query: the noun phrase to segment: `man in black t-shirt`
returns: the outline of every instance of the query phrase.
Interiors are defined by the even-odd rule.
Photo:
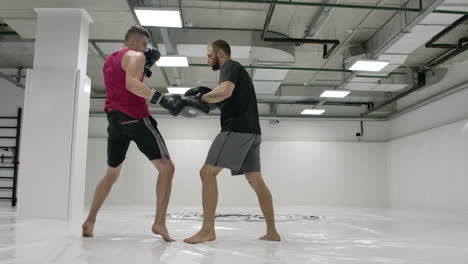
[[[219,85],[210,92],[202,96],[202,101],[209,103],[217,103],[221,111],[221,131],[212,143],[204,165],[200,171],[202,183],[202,193],[204,220],[201,231],[183,241],[187,243],[198,243],[216,240],[214,221],[218,197],[216,177],[223,168],[231,169],[231,175],[244,175],[256,193],[266,222],[266,234],[258,239],[273,241],[281,241],[275,226],[273,203],[271,194],[264,181],[261,174],[260,157],[261,129],[260,129],[256,96],[252,81],[248,73],[242,65],[235,61],[231,60],[229,44],[222,40],[218,40],[211,43],[207,49],[207,61],[214,71],[220,70],[220,76]]]

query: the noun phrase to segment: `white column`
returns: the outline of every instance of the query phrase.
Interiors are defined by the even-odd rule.
[[[34,67],[27,72],[21,146],[20,151],[20,162],[18,182],[18,195],[17,214],[18,218],[41,218],[71,220],[81,217],[84,209],[84,193],[86,166],[86,158],[90,93],[90,80],[86,75],[89,27],[92,19],[84,9],[70,9],[40,8],[35,10],[37,14],[37,23],[35,44]]]

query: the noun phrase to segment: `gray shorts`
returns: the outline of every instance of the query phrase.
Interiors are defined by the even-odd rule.
[[[240,175],[249,172],[261,172],[260,157],[260,151],[261,135],[247,133],[225,132],[221,132],[216,137],[212,143],[206,159],[205,164],[231,169],[231,175]]]

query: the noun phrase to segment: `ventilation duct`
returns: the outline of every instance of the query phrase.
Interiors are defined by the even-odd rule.
[[[463,16],[458,14],[449,14],[433,13],[434,9],[442,10],[447,9],[451,10],[464,11],[468,6],[458,8],[450,4],[451,0],[443,1],[439,0],[433,1],[427,0],[423,2],[423,6],[427,6],[424,12],[417,14],[410,14],[404,20],[400,15],[396,15],[380,30],[368,42],[368,48],[367,57],[390,62],[390,64],[379,73],[367,74],[365,75],[373,75],[376,77],[365,79],[358,77],[354,74],[343,84],[341,88],[353,90],[386,91],[396,92],[406,88],[413,83],[409,75],[396,77],[390,74],[404,64],[410,54],[426,43],[438,33]]]

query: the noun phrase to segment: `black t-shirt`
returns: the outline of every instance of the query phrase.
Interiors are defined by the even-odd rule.
[[[241,64],[235,61],[229,60],[220,68],[220,84],[227,80],[235,84],[232,96],[219,103],[221,110],[221,125],[222,131],[229,131],[241,133],[246,133],[261,134],[258,115],[257,100],[253,84],[249,74]]]

